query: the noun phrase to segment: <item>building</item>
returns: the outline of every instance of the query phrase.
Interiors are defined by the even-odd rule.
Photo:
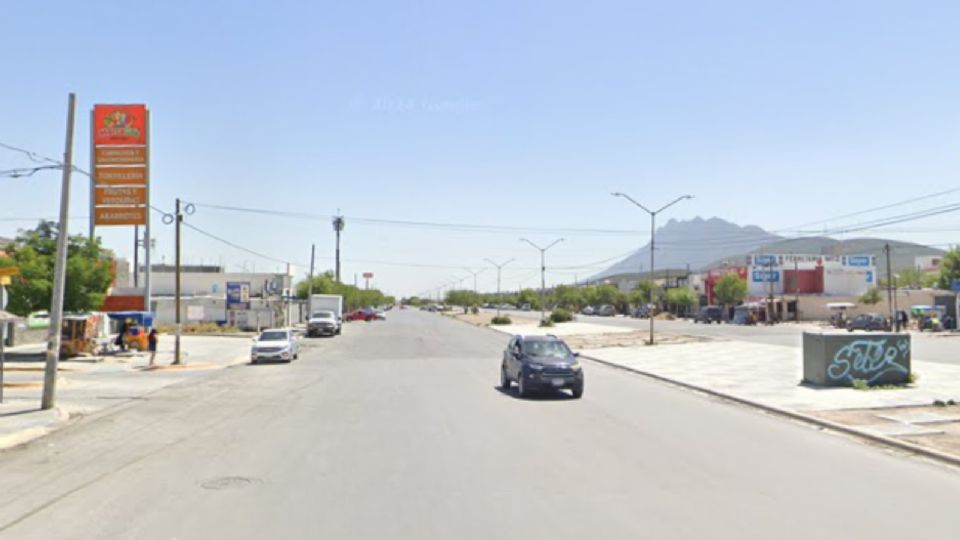
[[[942,255],[928,255],[926,256],[919,256],[915,257],[914,267],[924,273],[939,273],[942,262]]]
[[[766,254],[748,256],[747,261],[748,296],[756,299],[787,294],[811,294],[829,296],[860,296],[877,285],[876,257],[868,255],[814,255],[792,254],[785,255]]]

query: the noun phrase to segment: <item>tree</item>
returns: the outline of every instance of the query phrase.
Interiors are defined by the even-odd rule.
[[[960,279],[960,248],[954,247],[947,251],[941,262],[939,279],[937,284],[938,288],[948,290],[952,288],[952,283],[956,280]]]
[[[697,302],[697,295],[692,289],[686,288],[671,288],[666,291],[666,300],[668,305],[672,306],[679,311],[685,312]]]
[[[628,294],[629,303],[635,306],[645,305],[651,302],[651,294],[653,287],[651,280],[643,280],[638,282],[637,287]]]
[[[52,300],[56,246],[59,229],[55,222],[41,221],[36,229],[21,232],[13,243],[5,248],[8,256],[0,257],[0,267],[17,266],[20,270],[19,275],[13,278],[8,290],[9,298],[7,309],[11,312],[20,315],[27,315],[31,312],[50,309]],[[83,312],[100,310],[115,274],[111,260],[101,248],[98,239],[90,240],[80,235],[69,237],[63,307],[65,312]]]
[[[724,305],[737,305],[743,302],[747,295],[747,285],[746,280],[741,278],[735,274],[726,274],[718,280],[714,287],[714,294],[718,302]]]
[[[361,289],[352,285],[335,282],[333,271],[328,271],[313,278],[313,294],[337,294],[342,296],[346,310],[352,310],[370,306],[375,306],[393,303],[395,299],[385,295],[377,289]],[[296,285],[297,298],[306,299],[310,291],[309,280],[303,280]]]
[[[859,302],[866,305],[874,305],[879,303],[882,299],[882,297],[879,289],[875,287],[872,287],[859,298]]]
[[[554,290],[552,295],[553,303],[560,307],[569,309],[578,310],[582,302],[582,298],[579,290],[576,288],[564,285],[558,285]]]
[[[540,301],[539,294],[534,289],[523,289],[519,294],[515,302],[519,305],[529,304],[533,309],[540,309]]]
[[[446,293],[445,297],[445,301],[447,304],[461,306],[466,313],[468,307],[473,306],[478,304],[479,299],[478,295],[471,290],[451,290]]]

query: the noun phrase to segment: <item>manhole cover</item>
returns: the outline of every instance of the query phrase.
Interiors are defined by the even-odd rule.
[[[227,476],[214,478],[203,481],[200,485],[202,488],[210,490],[218,490],[241,489],[260,483],[259,479],[239,476]]]

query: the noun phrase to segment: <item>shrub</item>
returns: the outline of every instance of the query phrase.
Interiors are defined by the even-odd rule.
[[[502,316],[496,316],[491,319],[491,324],[496,325],[508,325],[513,324],[511,320],[508,316],[504,315]]]
[[[553,327],[554,323],[548,318],[546,319],[541,320],[539,326],[542,327]]]
[[[549,318],[552,322],[556,323],[560,323],[572,321],[573,317],[572,313],[568,310],[563,308],[557,308],[551,313]]]

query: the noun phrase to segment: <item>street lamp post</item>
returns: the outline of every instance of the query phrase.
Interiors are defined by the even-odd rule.
[[[654,300],[655,282],[655,229],[656,215],[673,205],[683,200],[692,199],[693,195],[687,195],[681,196],[660,208],[656,210],[650,210],[626,194],[619,192],[614,192],[612,196],[624,198],[649,214],[651,219],[650,258],[651,288],[651,303],[655,304]],[[654,345],[654,316],[652,308],[650,314],[650,327],[649,344]]]
[[[541,288],[540,292],[541,306],[541,322],[545,321],[545,252],[552,247],[560,242],[564,241],[564,238],[560,238],[545,247],[541,247],[525,238],[521,238],[520,240],[532,246],[536,249],[540,251],[541,257]]]
[[[497,309],[497,317],[499,318],[501,314],[502,297],[501,288],[501,272],[502,268],[511,262],[512,262],[516,259],[510,259],[504,262],[499,264],[495,262],[490,259],[483,259],[492,265],[497,268],[497,294],[498,298]]]

